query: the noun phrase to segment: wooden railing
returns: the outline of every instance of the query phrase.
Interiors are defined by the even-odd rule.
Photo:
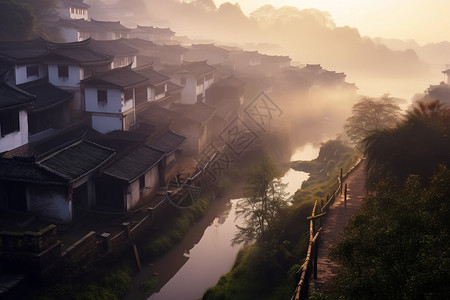
[[[360,159],[344,176],[342,169],[338,178],[338,187],[334,193],[330,197],[327,195],[326,203],[321,205],[321,211],[318,215],[316,212],[318,201],[314,204],[311,216],[307,217],[307,219],[310,223],[309,236],[309,243],[306,257],[304,262],[298,271],[299,277],[298,275],[299,280],[291,300],[302,300],[308,298],[309,280],[311,276],[311,271],[313,271],[314,279],[317,279],[317,264],[318,248],[319,236],[322,229],[320,226],[320,217],[325,216],[328,210],[332,205],[338,196],[339,197],[344,191],[344,200],[346,203],[347,193],[347,185],[343,186],[343,180],[360,164]],[[315,223],[319,223],[317,227]]]

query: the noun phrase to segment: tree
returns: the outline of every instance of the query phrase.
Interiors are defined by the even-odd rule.
[[[366,207],[353,217],[351,222],[345,230],[344,235],[332,250],[332,256],[343,266],[336,279],[337,291],[345,299],[450,299],[450,287],[447,282],[450,277],[450,214],[450,171],[442,166],[432,178],[431,182],[425,189],[417,176],[411,176],[402,187],[385,183],[366,199]],[[333,299],[341,299],[338,294]]]
[[[20,40],[34,38],[38,36],[38,22],[36,17],[33,12],[32,8],[30,6],[19,1],[9,0],[2,0],[0,3],[0,40]]]
[[[279,178],[279,172],[274,164],[266,154],[261,159],[250,171],[247,177],[247,182],[244,191],[244,198],[239,202],[236,214],[236,218],[243,217],[245,222],[245,226],[237,226],[238,231],[232,242],[234,244],[242,244],[246,245],[254,241],[259,241],[264,249],[269,241],[268,236],[275,228],[278,222],[278,217],[282,210],[288,203],[287,193],[284,190],[287,184],[283,184]]]
[[[394,103],[393,99],[387,95],[384,95],[380,98],[362,97],[352,108],[352,116],[347,119],[344,125],[345,130],[349,140],[358,147],[361,148],[362,142],[366,137],[379,130],[394,127],[400,119],[400,107]]]
[[[378,183],[383,180],[389,180],[398,184],[402,184],[410,174],[419,175],[424,184],[440,164],[450,166],[450,108],[444,106],[438,101],[416,103],[408,113],[405,120],[392,129],[380,130],[365,138],[363,142],[367,159],[367,179],[368,187],[372,188]]]

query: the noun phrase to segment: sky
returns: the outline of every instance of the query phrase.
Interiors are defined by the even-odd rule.
[[[348,26],[357,28],[362,35],[372,37],[394,38],[405,40],[414,39],[420,44],[450,40],[450,23],[448,20],[448,13],[450,10],[450,0],[275,0],[214,0],[217,6],[225,2],[238,3],[243,11],[247,15],[261,6],[266,4],[270,4],[277,8],[284,6],[294,6],[300,9],[309,8],[314,8],[329,12],[337,26]]]

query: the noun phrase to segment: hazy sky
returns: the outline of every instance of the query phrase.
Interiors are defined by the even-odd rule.
[[[407,39],[415,39],[418,43],[423,44],[429,42],[437,42],[445,40],[450,40],[450,22],[448,19],[450,8],[450,0],[232,0],[228,1],[224,0],[214,0],[218,6],[224,2],[239,3],[244,13],[248,14],[263,5],[270,4],[277,8],[285,5],[294,6],[300,9],[309,8],[316,8],[322,10],[328,11],[331,15],[337,26],[349,26],[358,28],[362,35],[373,37],[377,37]]]

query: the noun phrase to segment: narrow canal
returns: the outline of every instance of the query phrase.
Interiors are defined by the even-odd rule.
[[[236,225],[242,224],[240,219],[235,219],[236,204],[242,196],[242,185],[237,185],[225,196],[215,201],[205,216],[194,225],[189,232],[176,247],[152,264],[142,266],[141,271],[133,279],[132,286],[129,294],[123,299],[130,300],[143,299],[139,286],[147,281],[157,272],[159,281],[155,292],[147,300],[172,299],[182,299],[191,300],[201,298],[206,289],[216,284],[220,277],[231,269],[240,246],[231,246],[231,241],[236,231]],[[289,169],[282,178],[283,182],[288,184],[286,191],[293,195],[300,187],[302,182],[308,178],[308,174]],[[311,160],[318,156],[319,148],[309,143],[296,150],[291,160]]]

